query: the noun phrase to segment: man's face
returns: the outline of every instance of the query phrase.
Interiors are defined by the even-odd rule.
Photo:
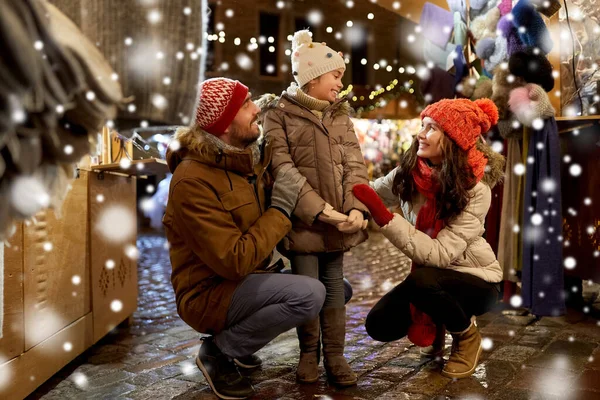
[[[231,124],[227,129],[225,135],[221,138],[231,145],[240,148],[245,148],[256,141],[260,137],[260,132],[257,120],[260,109],[251,99],[251,93],[248,93],[245,101],[241,108],[238,112]]]

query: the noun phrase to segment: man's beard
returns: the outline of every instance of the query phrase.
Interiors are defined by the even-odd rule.
[[[235,143],[234,145],[237,147],[245,148],[257,141],[260,136],[260,132],[253,132],[252,124],[257,120],[254,120],[250,125],[245,127],[239,126],[232,124],[230,128],[230,137]]]

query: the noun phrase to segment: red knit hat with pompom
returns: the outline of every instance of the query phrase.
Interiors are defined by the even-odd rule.
[[[421,118],[430,117],[436,122],[449,138],[453,140],[460,148],[466,151],[470,150],[476,143],[477,139],[480,135],[488,132],[492,126],[496,124],[498,120],[498,109],[491,99],[483,98],[473,101],[466,99],[445,99],[430,105],[423,110],[421,114]]]
[[[466,99],[444,99],[428,106],[421,112],[421,118],[429,117],[435,121],[449,138],[457,144],[460,148],[468,153],[468,161],[478,182],[483,177],[487,163],[487,159],[475,146],[480,135],[487,133],[491,127],[497,124],[499,118],[498,109],[492,100],[485,98],[473,101]]]

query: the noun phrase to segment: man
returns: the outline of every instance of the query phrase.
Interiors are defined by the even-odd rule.
[[[173,173],[167,207],[163,221],[169,242],[172,267],[172,282],[176,296],[178,313],[185,322],[199,332],[212,334],[203,340],[196,362],[214,392],[221,398],[240,399],[253,395],[254,391],[249,381],[241,376],[237,368],[254,368],[262,363],[254,353],[280,334],[317,316],[325,300],[325,288],[318,280],[307,277],[267,272],[274,247],[291,229],[290,218],[305,180],[291,168],[278,174],[273,183],[266,170],[271,159],[270,143],[258,144],[260,134],[257,122],[258,107],[251,101],[248,88],[239,82],[223,78],[205,80],[200,86],[194,126],[179,129],[175,135],[178,145],[171,147],[167,154],[168,166]],[[266,191],[272,185],[269,205]]]

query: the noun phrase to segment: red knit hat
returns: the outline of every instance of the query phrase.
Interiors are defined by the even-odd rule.
[[[421,119],[428,117],[432,118],[440,127],[450,139],[454,141],[460,148],[466,151],[474,146],[479,136],[488,132],[492,126],[496,124],[498,120],[498,111],[496,106],[490,99],[484,98],[473,101],[466,99],[445,99],[430,105],[423,110],[421,114]]]
[[[225,78],[214,78],[203,81],[199,86],[198,97],[195,118],[196,123],[199,127],[216,136],[222,136],[232,122],[245,101],[248,93],[248,87],[237,81]]]
[[[498,109],[492,100],[484,98],[473,101],[466,99],[445,99],[430,105],[423,110],[421,114],[421,118],[429,117],[435,121],[449,138],[453,141],[463,150],[468,152],[468,161],[472,168],[474,174],[479,181],[484,175],[487,159],[481,152],[476,149],[475,145],[480,135],[487,133],[493,125],[497,124],[499,118]]]

